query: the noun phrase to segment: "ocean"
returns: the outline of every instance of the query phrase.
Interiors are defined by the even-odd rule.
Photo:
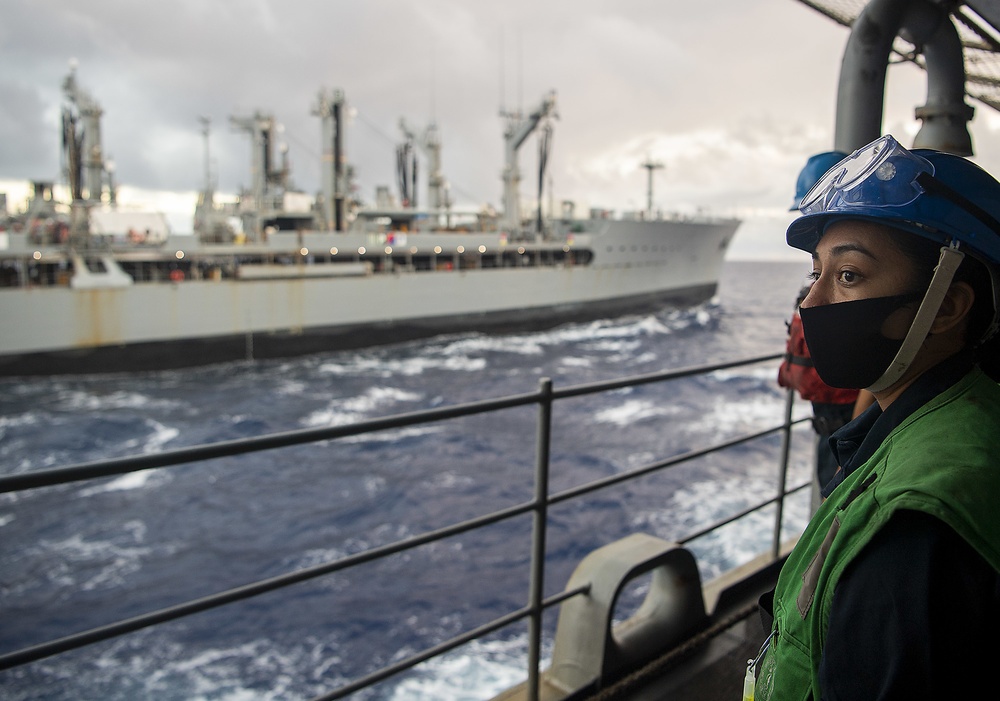
[[[0,496],[0,653],[361,551],[532,498],[535,411],[531,407],[338,441]],[[557,388],[782,351],[791,306],[808,270],[806,263],[726,261],[717,297],[701,305],[511,335],[460,334],[374,349],[165,372],[0,380],[0,471],[8,474],[381,416],[531,391],[547,376]],[[308,699],[526,604],[529,516],[340,573],[0,673],[0,696],[11,701]],[[558,403],[553,428],[551,489],[556,491],[781,422],[785,398],[770,363]],[[558,593],[581,558],[595,548],[639,530],[668,539],[681,537],[774,492],[780,437],[774,436],[551,509],[545,594]],[[356,694],[353,698],[398,701],[421,699],[484,699],[525,678],[526,628],[513,626]],[[766,549],[773,527],[763,515],[746,519],[692,545],[705,581]],[[809,430],[795,430],[792,481],[808,478],[812,457]],[[805,524],[806,497],[787,506],[791,525]],[[545,618],[550,645],[554,613]]]

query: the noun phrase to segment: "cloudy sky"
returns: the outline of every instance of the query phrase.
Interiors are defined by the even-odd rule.
[[[24,179],[60,180],[59,133],[61,85],[75,59],[78,83],[102,105],[104,150],[115,162],[123,203],[152,198],[169,213],[176,230],[189,230],[195,194],[204,181],[204,149],[198,116],[211,118],[211,167],[219,191],[232,193],[249,184],[250,150],[248,136],[231,128],[229,117],[271,112],[283,126],[295,185],[314,193],[320,182],[319,120],[310,113],[320,89],[343,89],[352,112],[346,144],[362,197],[372,199],[376,184],[393,185],[399,118],[420,130],[433,120],[441,131],[443,170],[459,206],[500,205],[503,157],[501,108],[531,110],[550,89],[557,92],[558,114],[549,164],[556,200],[574,199],[578,212],[590,207],[641,209],[646,203],[646,171],[639,165],[649,157],[666,165],[655,176],[654,206],[662,209],[736,216],[746,219],[730,257],[787,257],[782,235],[797,172],[809,155],[832,147],[837,74],[848,31],[794,0],[280,0],[5,0],[0,36],[0,191],[8,191],[11,210],[21,205]],[[890,69],[885,126],[908,144],[917,129],[912,110],[926,98],[924,76],[910,66]],[[977,112],[972,128],[979,163],[1000,173],[1000,114],[974,102]],[[534,191],[535,143],[522,148],[523,197]]]

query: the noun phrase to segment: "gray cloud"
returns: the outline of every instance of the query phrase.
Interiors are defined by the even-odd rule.
[[[297,0],[130,2],[123,0],[8,0],[0,33],[0,59],[8,69],[0,84],[0,179],[58,178],[58,119],[62,85],[70,58],[79,60],[78,80],[104,108],[103,139],[122,183],[152,189],[194,191],[202,185],[203,153],[198,116],[212,118],[212,156],[220,190],[231,192],[248,183],[250,154],[246,137],[230,128],[229,116],[269,111],[284,125],[295,183],[309,192],[319,187],[319,122],[309,112],[320,88],[342,88],[356,114],[347,137],[348,158],[356,166],[362,195],[370,198],[376,184],[393,185],[394,151],[400,116],[418,128],[435,119],[442,133],[444,170],[457,198],[466,204],[500,203],[502,156],[500,106],[531,108],[550,88],[558,91],[559,114],[550,164],[557,196],[620,209],[641,207],[645,201],[645,172],[637,165],[648,155],[668,165],[656,175],[657,205],[666,208],[707,208],[720,213],[787,206],[798,169],[809,155],[831,147],[837,71],[847,32],[794,0],[706,0],[698,3],[580,0],[465,2],[457,0],[379,0],[324,2]],[[907,129],[924,94],[920,79],[903,75],[891,92],[887,123]],[[996,135],[979,121],[976,137],[981,152],[997,159]],[[521,156],[527,192],[536,157],[529,143]]]

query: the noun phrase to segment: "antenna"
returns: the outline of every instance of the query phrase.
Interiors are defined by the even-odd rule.
[[[645,162],[640,165],[647,170],[647,212],[652,214],[653,208],[653,170],[662,169],[666,166],[661,162],[653,162],[647,154],[647,158]]]
[[[430,119],[431,123],[436,123],[436,73],[435,48],[433,43],[431,43],[430,50]]]
[[[210,165],[210,153],[209,149],[210,127],[211,118],[204,116],[199,116],[198,119],[202,127],[202,132],[204,139],[204,143],[205,159],[204,163],[205,171],[205,190],[209,192],[212,188]]]
[[[505,40],[503,27],[500,28],[499,48],[499,81],[500,113],[502,117],[506,112],[505,99]]]
[[[517,58],[518,64],[517,87],[517,109],[519,114],[523,114],[523,35],[519,28],[517,37],[518,43],[517,49],[518,53]]]

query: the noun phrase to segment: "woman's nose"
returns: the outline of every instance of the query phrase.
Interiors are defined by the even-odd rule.
[[[820,306],[827,303],[823,298],[824,296],[821,291],[821,286],[818,280],[813,283],[805,298],[801,302],[800,307],[810,308],[808,307]]]

